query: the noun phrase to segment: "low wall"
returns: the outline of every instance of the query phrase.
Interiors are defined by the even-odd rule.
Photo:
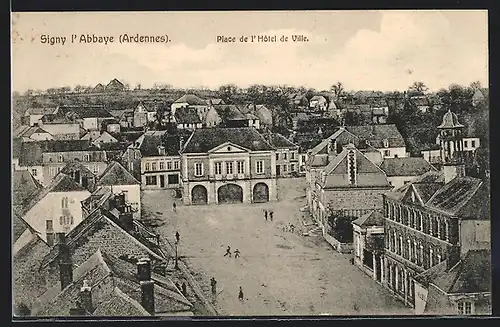
[[[327,242],[336,250],[341,253],[348,254],[352,253],[353,249],[353,247],[352,243],[342,243],[340,242],[330,235],[326,233],[324,233],[324,237]]]

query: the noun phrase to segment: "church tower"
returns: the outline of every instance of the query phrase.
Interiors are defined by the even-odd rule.
[[[460,177],[465,175],[465,167],[463,153],[464,152],[463,145],[463,131],[464,125],[459,123],[457,115],[449,110],[447,111],[443,117],[442,123],[438,127],[440,132],[439,136],[440,146],[440,153],[442,165],[442,169],[445,179],[445,183],[447,183],[456,177]]]

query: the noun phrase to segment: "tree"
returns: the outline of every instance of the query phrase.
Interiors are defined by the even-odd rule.
[[[328,219],[331,227],[331,233],[334,238],[338,241],[342,243],[351,243],[353,240],[353,231],[352,222],[356,217],[347,216],[341,213],[333,211],[330,215]]]
[[[83,90],[84,89],[83,86],[79,85],[77,85],[74,87],[74,91],[77,93],[81,93]]]
[[[416,81],[418,82],[414,82],[408,89],[410,93],[414,93],[420,95],[421,95],[425,94],[428,90],[427,86],[422,82],[420,81]]]
[[[355,111],[346,111],[345,113],[344,120],[344,124],[347,126],[354,126],[363,125],[363,116],[357,112]]]
[[[229,85],[224,85],[220,87],[218,91],[219,95],[224,101],[225,103],[230,104],[235,104],[235,98],[239,91],[239,89],[236,85],[232,84],[227,84]]]
[[[337,83],[331,86],[331,90],[334,94],[336,100],[337,102],[340,98],[340,97],[344,91],[344,87],[342,83],[341,82],[337,82]]]
[[[475,91],[481,89],[482,86],[480,81],[475,81],[471,83],[469,87],[473,90]]]

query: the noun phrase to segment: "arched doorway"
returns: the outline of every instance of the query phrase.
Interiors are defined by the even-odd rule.
[[[258,183],[254,186],[253,193],[253,202],[258,203],[268,202],[269,200],[269,189],[266,183]]]
[[[207,194],[207,190],[204,186],[200,185],[197,185],[192,189],[191,193],[192,199],[192,204],[207,204],[207,200],[208,198]]]
[[[227,184],[220,187],[217,192],[218,198],[218,202],[219,204],[224,203],[242,203],[243,201],[243,188],[235,184]]]

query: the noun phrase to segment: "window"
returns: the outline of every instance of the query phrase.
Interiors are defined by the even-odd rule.
[[[56,173],[58,174],[61,170],[63,168],[59,167],[56,167]]]
[[[37,175],[37,170],[36,169],[32,169],[31,172],[32,176],[36,177]]]
[[[471,302],[465,301],[460,301],[462,302],[458,302],[458,313],[462,315],[468,315],[472,314],[472,312],[473,306]]]
[[[233,174],[233,162],[226,162],[226,174]]]
[[[475,140],[472,140],[471,143],[471,147],[474,148],[475,148],[476,145],[475,142],[476,144]]]
[[[160,161],[159,167],[160,165],[160,170],[165,170],[165,162],[164,161]]]
[[[152,172],[153,171],[157,171],[157,163],[155,162],[154,161],[151,165]]]
[[[295,172],[296,170],[296,165],[292,163],[291,166],[291,171]]]
[[[389,141],[386,139],[384,139],[383,142],[383,146],[386,148],[390,147],[389,146]]]
[[[256,164],[256,172],[257,174],[261,174],[264,173],[264,162],[262,161],[257,161]]]
[[[203,176],[203,163],[195,163],[194,166],[195,170],[194,175],[197,176]]]
[[[157,185],[157,177],[155,176],[146,176],[146,185]]]
[[[283,165],[283,172],[287,172],[288,170],[288,165]]]
[[[286,160],[287,160],[287,153],[285,153],[287,152],[283,153],[283,159]]]
[[[243,161],[238,161],[237,164],[237,168],[238,174],[244,174],[245,170],[244,168],[245,162]]]
[[[69,215],[64,215],[60,216],[60,224],[61,226],[72,225],[74,222],[73,216]]]
[[[276,160],[279,160],[279,153],[276,153]]]
[[[179,170],[179,162],[180,161],[176,160],[174,162],[174,170]]]
[[[67,197],[63,197],[61,200],[61,208],[63,209],[67,209],[68,207],[68,199]]]
[[[295,152],[291,152],[290,155],[291,160],[294,160],[295,158]]]
[[[217,175],[221,175],[222,173],[222,162],[215,162],[215,174]]]
[[[468,141],[466,140],[464,140],[464,147],[467,148],[468,146]]]
[[[384,157],[389,157],[390,155],[390,150],[384,150]]]
[[[135,159],[139,159],[140,156],[138,151],[135,151],[134,154]]]
[[[128,198],[128,190],[124,190],[121,192],[125,195],[124,196],[125,201],[129,201]]]
[[[149,163],[145,163],[145,171],[150,171],[150,164]]]
[[[159,145],[158,150],[159,155],[165,155],[165,147],[161,146],[160,147]]]
[[[49,176],[55,176],[56,172],[54,167],[49,167],[48,170]]]
[[[99,174],[99,167],[100,166],[96,165],[94,166],[93,167],[93,172],[95,175]]]
[[[167,178],[168,184],[171,185],[179,184],[179,175],[175,174],[170,174],[172,175],[168,175]]]
[[[83,161],[84,159],[84,161],[89,162],[90,160],[90,155],[89,154],[85,154],[84,157]]]
[[[302,161],[305,162],[306,160],[306,155],[302,155]]]
[[[167,170],[172,170],[172,163],[173,162],[169,161],[167,163]]]
[[[46,220],[46,230],[49,231],[53,231],[53,221],[51,220]]]
[[[58,162],[63,162],[64,160],[63,161],[63,157],[64,156],[60,155],[58,157]]]

